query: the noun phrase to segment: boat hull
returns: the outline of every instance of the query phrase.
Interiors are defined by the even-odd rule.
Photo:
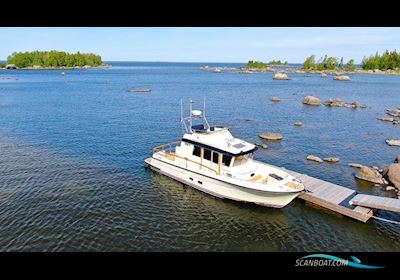
[[[206,193],[220,198],[243,202],[249,202],[264,206],[276,208],[281,208],[285,206],[300,194],[298,193],[280,193],[254,190],[232,184],[195,172],[174,165],[154,158],[147,158],[145,161],[153,170],[187,185]]]

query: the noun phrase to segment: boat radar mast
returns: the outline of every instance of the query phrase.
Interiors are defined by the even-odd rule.
[[[197,109],[193,109],[193,104],[194,102],[190,98],[189,105],[190,113],[188,117],[184,117],[183,114],[183,104],[182,99],[180,100],[181,106],[181,124],[184,129],[185,129],[186,133],[203,132],[208,132],[210,128],[210,126],[205,116],[205,107],[206,101],[204,97],[203,107],[203,111]]]

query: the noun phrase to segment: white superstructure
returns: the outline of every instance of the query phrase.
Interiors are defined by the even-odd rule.
[[[255,145],[240,139],[233,137],[228,128],[209,125],[205,117],[205,110],[192,110],[192,101],[190,107],[190,116],[186,118],[181,117],[181,121],[185,131],[181,141],[165,144],[154,148],[155,152],[151,158],[144,160],[153,170],[207,193],[222,198],[226,198],[238,201],[250,202],[266,206],[280,208],[286,205],[304,190],[304,185],[299,181],[280,168],[261,162],[253,160],[253,154],[258,149]]]

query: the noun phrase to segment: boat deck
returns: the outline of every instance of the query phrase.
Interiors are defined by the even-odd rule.
[[[298,196],[299,198],[335,212],[366,223],[373,215],[373,210],[377,209],[400,212],[400,200],[394,198],[384,197],[362,194],[358,194],[355,190],[334,184],[308,175],[285,169],[290,174],[303,182],[307,191]]]

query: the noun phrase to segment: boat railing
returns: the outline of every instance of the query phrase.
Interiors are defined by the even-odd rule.
[[[181,141],[170,142],[172,143],[163,144],[153,148],[154,151],[164,156],[168,159],[174,161],[176,157],[185,160],[186,166],[187,169],[188,167],[188,162],[193,163],[199,166],[201,170],[203,168],[204,168],[211,171],[217,175],[218,173],[216,170],[200,162],[195,161],[190,159],[189,158],[180,156],[175,153],[175,148],[180,145]]]

